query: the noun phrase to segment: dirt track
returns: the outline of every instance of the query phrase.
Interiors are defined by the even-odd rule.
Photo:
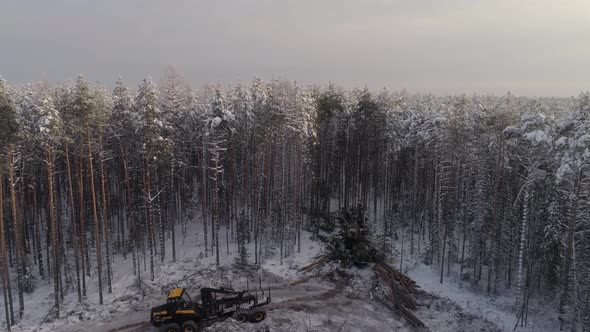
[[[306,282],[291,286],[284,282],[272,284],[272,303],[266,307],[268,312],[266,320],[259,324],[240,324],[231,319],[219,321],[206,328],[204,332],[258,332],[262,331],[317,332],[346,332],[415,331],[406,324],[405,320],[371,299],[371,295],[343,285],[320,279],[313,279]],[[479,317],[466,314],[459,306],[448,299],[422,292],[419,299],[419,308],[416,314],[424,320],[434,330],[455,331],[501,331],[496,325]],[[149,320],[150,307],[161,303],[163,298],[152,298],[145,300],[128,313],[113,313],[117,316],[112,322],[100,322],[92,321],[55,330],[63,332],[85,331],[98,332],[143,332],[147,331],[156,332],[157,328],[150,327]]]
[[[293,286],[283,285],[272,285],[272,303],[266,307],[268,312],[268,318],[264,321],[262,326],[269,326],[271,331],[292,330],[299,330],[336,331],[340,329],[344,331],[377,331],[383,327],[403,329],[404,325],[388,311],[376,305],[372,301],[348,295],[344,292],[344,288],[325,281],[311,281]],[[136,308],[134,312],[129,313],[110,322],[95,323],[91,326],[87,325],[70,326],[60,331],[68,332],[79,331],[137,332],[142,331],[158,331],[149,325],[149,317],[150,307],[155,303],[151,301]],[[242,329],[247,331],[259,329],[262,325],[246,324]],[[215,324],[210,329],[216,331]],[[348,328],[342,328],[345,324]]]
[[[329,285],[316,283],[312,284],[307,283],[295,286],[279,287],[275,285],[271,289],[273,302],[266,307],[270,316],[274,317],[278,314],[282,314],[291,310],[298,311],[317,311],[319,302],[327,303],[325,301],[332,299],[342,291]],[[157,331],[157,329],[151,327],[148,320],[150,310],[146,310],[144,319],[137,322],[130,322],[128,317],[105,324],[102,328],[108,328],[108,332],[120,332]],[[134,313],[133,318],[136,318]]]

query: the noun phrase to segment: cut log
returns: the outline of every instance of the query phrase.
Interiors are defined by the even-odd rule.
[[[327,255],[323,255],[318,258],[312,263],[308,265],[301,268],[300,271],[304,272],[308,272],[312,270],[316,267],[323,263],[328,259]]]
[[[378,296],[377,299],[384,305],[391,310],[398,313],[403,317],[413,326],[419,328],[425,328],[426,326],[424,322],[423,322],[410,311],[402,306],[395,305],[390,297],[383,298]]]
[[[381,296],[378,296],[379,300],[390,309],[397,312],[405,318],[411,324],[416,327],[425,327],[424,323],[411,312],[417,309],[416,301],[413,295],[416,291],[418,287],[415,281],[399,271],[383,262],[379,262],[375,264],[374,271],[378,279],[383,284],[384,292]]]
[[[392,267],[382,262],[380,262],[376,265],[387,271],[391,275],[401,284],[402,284],[410,291],[414,291],[419,287],[414,280],[413,280],[404,274]]]
[[[416,310],[416,302],[409,290],[405,288],[401,285],[389,274],[384,269],[379,266],[375,267],[375,273],[392,295],[395,300],[394,304],[399,305],[403,305],[412,310]]]
[[[315,274],[313,275],[307,276],[298,280],[294,281],[288,285],[293,286],[294,286],[305,283],[314,278],[319,278],[323,276],[323,274]]]

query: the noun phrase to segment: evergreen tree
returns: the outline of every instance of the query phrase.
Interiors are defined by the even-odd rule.
[[[8,264],[6,238],[6,233],[7,227],[3,212],[4,202],[2,198],[4,189],[4,170],[6,165],[3,161],[6,157],[15,141],[18,133],[19,127],[16,108],[8,87],[5,81],[0,76],[0,120],[0,152],[4,158],[0,158],[0,250],[2,269],[3,292],[5,312],[6,325],[9,332],[15,321],[12,298],[12,290],[10,284],[10,278]]]

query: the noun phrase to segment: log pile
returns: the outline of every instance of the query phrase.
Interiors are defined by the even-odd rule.
[[[419,318],[414,315],[413,311],[417,310],[417,304],[414,295],[419,287],[414,280],[382,261],[378,261],[373,263],[373,268],[378,284],[376,294],[376,298],[389,309],[399,314],[403,317],[413,326],[419,328],[425,328],[426,326]],[[329,259],[330,255],[323,255],[310,264],[300,269],[301,272],[310,273],[315,269],[322,266]],[[314,274],[290,284],[295,285],[303,283],[313,278],[322,276],[322,274]]]
[[[377,297],[385,306],[401,315],[413,326],[419,328],[424,328],[425,324],[412,313],[418,308],[414,296],[418,287],[415,281],[384,262],[385,254],[369,238],[367,229],[364,225],[366,220],[361,206],[349,212],[341,211],[320,222],[318,238],[324,242],[329,252],[319,257],[312,263],[302,268],[302,272],[308,273],[330,261],[338,261],[341,265],[348,266],[354,265],[358,267],[372,266],[377,280],[375,291]]]
[[[419,287],[412,279],[388,265],[382,262],[377,262],[374,267],[374,271],[383,286],[383,293],[378,298],[382,303],[392,310],[397,312],[401,315],[411,324],[415,327],[423,328],[426,325],[412,313],[417,309],[416,301],[413,295]]]

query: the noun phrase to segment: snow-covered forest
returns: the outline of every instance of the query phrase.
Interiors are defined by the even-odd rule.
[[[160,273],[159,266],[177,260],[177,248],[193,225],[198,224],[200,242],[218,266],[228,255],[237,253],[237,266],[260,265],[271,254],[279,255],[279,263],[300,253],[303,234],[315,234],[318,217],[338,209],[350,209],[360,204],[367,209],[372,234],[403,271],[406,261],[419,261],[436,271],[436,282],[445,285],[452,271],[458,271],[463,287],[474,286],[490,297],[502,295],[512,297],[510,311],[524,322],[532,301],[545,303],[558,317],[561,329],[590,331],[590,96],[585,92],[574,98],[531,98],[514,96],[464,95],[440,96],[390,91],[348,90],[335,86],[302,86],[292,82],[254,80],[250,83],[231,85],[212,84],[196,91],[171,67],[160,80],[145,79],[137,85],[127,86],[120,78],[112,90],[82,78],[54,85],[41,82],[19,86],[0,80],[0,229],[4,326],[15,324],[36,306],[27,306],[24,299],[43,285],[52,284],[54,306],[50,314],[57,317],[68,314],[60,310],[71,293],[81,303],[96,295],[100,305],[111,291],[117,260],[131,266],[137,290]]]

